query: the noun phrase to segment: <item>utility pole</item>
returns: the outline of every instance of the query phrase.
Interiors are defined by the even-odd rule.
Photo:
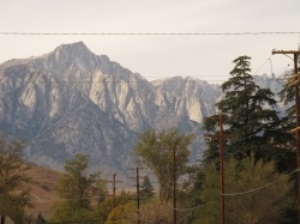
[[[173,223],[176,224],[177,222],[177,218],[176,214],[177,216],[176,209],[176,147],[173,147],[173,185],[174,183],[173,190],[173,208],[174,206],[173,213]]]
[[[230,134],[226,134],[226,136],[223,132],[223,122],[226,117],[221,113],[218,115],[212,116],[205,119],[210,119],[217,120],[219,124],[219,132],[216,134],[206,134],[204,135],[204,139],[210,141],[214,141],[219,142],[219,146],[220,166],[220,183],[221,187],[220,188],[221,198],[220,205],[221,207],[220,211],[221,215],[220,218],[220,222],[221,224],[225,224],[225,200],[224,191],[225,187],[224,178],[224,141],[226,141],[232,139],[234,135]]]
[[[224,189],[224,156],[223,139],[223,117],[222,113],[220,113],[219,118],[219,138],[220,162],[221,176],[220,174],[221,192],[221,212],[222,216],[221,219],[221,223],[224,224],[225,222],[225,206]]]
[[[137,190],[137,211],[138,219],[137,223],[140,224],[140,216],[139,212],[140,204],[140,192],[139,177],[139,169],[137,166],[136,170],[136,174]]]
[[[140,168],[138,167],[135,168],[136,174],[136,178],[135,176],[136,180],[137,196],[137,200],[136,198],[137,202],[137,223],[140,224],[140,184],[139,177],[140,179],[139,170],[141,169],[145,169],[143,168],[138,169]],[[133,170],[135,169],[129,168],[129,170]],[[129,178],[131,178],[130,176]]]
[[[112,181],[108,180],[105,180],[105,182],[112,183],[113,185],[112,187],[113,195],[106,195],[109,196],[113,196],[113,207],[115,210],[116,204],[116,188],[117,190],[116,185],[117,182],[123,182],[121,181],[116,180],[116,175],[118,174],[114,173],[113,175],[113,179]]]
[[[296,132],[296,143],[297,163],[297,199],[298,219],[298,224],[300,224],[300,171],[300,121],[300,112],[299,91],[299,80],[298,65],[298,57],[300,53],[300,51],[298,50],[282,50],[278,51],[273,49],[272,54],[293,54],[294,58],[294,75],[291,77],[289,86],[290,85],[295,87],[295,99],[296,119],[296,128],[292,129],[291,132]]]
[[[2,215],[1,218],[1,224],[5,224],[5,215]]]
[[[116,194],[116,173],[114,173],[113,176],[113,207],[115,210],[116,202],[115,204],[116,200],[115,202]]]

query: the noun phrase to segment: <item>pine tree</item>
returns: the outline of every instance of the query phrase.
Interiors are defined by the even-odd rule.
[[[140,196],[142,200],[148,200],[152,198],[153,198],[154,194],[154,189],[152,185],[148,176],[145,176],[143,179],[143,181],[141,185]]]
[[[221,86],[224,96],[221,101],[216,104],[218,108],[226,118],[225,121],[225,126],[228,132],[235,136],[226,149],[226,152],[238,158],[253,157],[257,159],[262,158],[266,160],[274,159],[280,162],[282,155],[286,153],[287,143],[294,138],[287,132],[289,127],[285,122],[287,118],[280,118],[276,110],[276,101],[273,94],[270,89],[264,89],[259,87],[255,82],[251,74],[250,62],[251,58],[247,56],[241,56],[232,61],[235,65],[233,70],[230,73],[231,77],[228,81],[224,82]],[[206,120],[205,123],[206,130],[213,130],[213,127],[216,127],[216,123]],[[211,150],[207,154],[209,156],[218,155]],[[212,148],[217,145],[212,145]]]

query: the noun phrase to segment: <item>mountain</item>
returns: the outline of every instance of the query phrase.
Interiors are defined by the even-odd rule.
[[[201,122],[204,117],[215,113],[214,105],[222,94],[219,86],[198,79],[177,77],[149,82],[139,74],[133,72],[117,63],[112,61],[105,55],[95,55],[81,42],[61,45],[51,52],[42,56],[25,59],[16,59],[8,61],[0,65],[0,130],[10,137],[25,139],[28,143],[26,154],[27,160],[57,169],[62,169],[66,159],[70,159],[78,152],[89,154],[92,169],[99,169],[105,174],[111,174],[117,172],[125,174],[128,167],[133,165],[132,149],[137,139],[138,134],[153,127],[158,130],[175,127],[186,133],[193,133],[197,136],[191,148],[191,161],[196,161],[203,148],[203,132],[201,128]]]

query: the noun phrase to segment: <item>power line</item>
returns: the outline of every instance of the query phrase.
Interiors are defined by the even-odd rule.
[[[258,31],[236,32],[13,32],[15,31],[9,32],[5,32],[1,31],[0,35],[15,36],[245,36],[268,35],[300,35],[300,31],[261,31],[263,32]]]
[[[280,177],[279,179],[275,180],[264,185],[260,187],[256,188],[250,189],[246,191],[231,193],[225,193],[221,195],[228,196],[235,196],[240,195],[253,193],[253,192],[261,190],[270,186],[282,180],[281,179]],[[178,211],[185,211],[194,210],[205,206],[203,205],[197,205],[199,206],[188,208],[172,208]],[[300,172],[300,169],[296,169],[291,172],[287,174],[287,176],[291,176],[293,174],[297,172]],[[94,197],[86,197],[86,199],[97,199],[100,197],[96,197],[92,196]],[[205,181],[205,183],[216,183],[214,184],[218,183],[214,181],[211,182]],[[50,202],[50,200],[43,200],[43,202]],[[37,200],[33,200],[31,201],[35,201]]]
[[[253,73],[255,75],[265,66],[268,61],[270,61],[270,62],[271,63],[271,61],[269,60],[272,60],[271,59],[273,55],[271,55],[271,56],[267,58],[265,62]]]
[[[225,193],[221,195],[228,196],[234,196],[247,194],[255,192],[263,189],[280,181],[282,179],[278,179],[274,181],[266,184],[260,187],[256,188],[241,192],[231,193]],[[295,173],[300,171],[299,169],[295,169],[295,170],[289,173],[288,176],[289,176]]]
[[[184,212],[191,211],[201,208],[202,208],[207,204],[201,204],[203,205],[194,206],[196,207],[184,208],[176,208],[174,209],[180,212]]]

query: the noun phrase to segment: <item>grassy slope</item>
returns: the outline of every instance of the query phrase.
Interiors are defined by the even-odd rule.
[[[36,166],[31,164],[31,168],[27,171],[26,175],[30,177],[31,179],[29,186],[30,190],[31,200],[31,206],[26,209],[26,214],[31,215],[35,218],[40,211],[44,217],[49,217],[51,214],[51,207],[54,201],[56,201],[58,198],[55,191],[55,187],[58,181],[63,175],[63,173],[43,167]]]

